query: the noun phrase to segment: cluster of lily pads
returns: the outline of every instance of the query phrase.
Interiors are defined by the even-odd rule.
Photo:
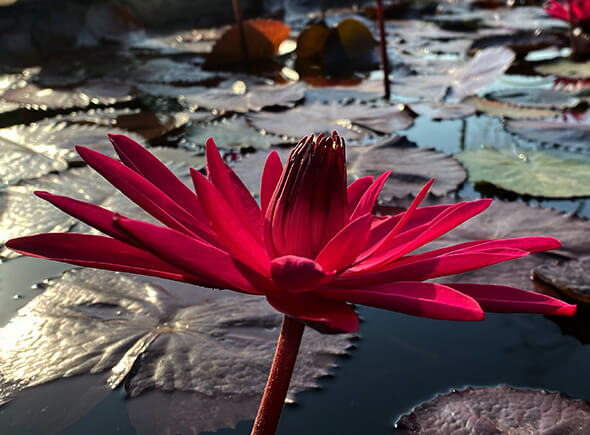
[[[348,173],[351,179],[393,170],[380,198],[381,207],[403,207],[430,177],[437,178],[426,203],[451,203],[470,190],[517,200],[512,202],[495,201],[488,212],[429,245],[429,249],[470,240],[538,234],[556,236],[562,243],[562,249],[464,274],[463,281],[497,283],[556,294],[584,303],[590,301],[588,267],[590,225],[585,218],[525,203],[567,198],[566,207],[589,214],[590,172],[588,104],[590,63],[574,63],[567,58],[568,27],[538,7],[481,9],[473,1],[441,6],[437,14],[422,5],[396,9],[386,23],[388,51],[392,66],[392,98],[384,102],[381,78],[371,61],[375,44],[359,27],[374,31],[373,21],[352,11],[338,11],[308,24],[306,16],[286,17],[289,25],[254,20],[254,38],[262,38],[260,60],[253,51],[238,72],[210,54],[223,51],[220,41],[233,39],[224,29],[198,29],[166,35],[137,33],[96,50],[73,54],[74,63],[57,59],[25,68],[6,65],[0,79],[0,254],[5,270],[23,259],[2,246],[9,238],[42,232],[94,231],[32,195],[33,191],[44,190],[89,201],[137,219],[151,219],[79,160],[72,147],[77,144],[110,153],[106,133],[123,133],[145,144],[178,175],[188,180],[188,168],[204,169],[204,141],[212,135],[248,188],[257,195],[264,158],[274,149],[285,160],[290,145],[303,135],[335,130],[347,140]],[[30,389],[58,379],[71,378],[73,392],[86,391],[89,384],[76,385],[76,375],[88,375],[94,392],[75,415],[82,415],[108,395],[109,389],[123,386],[129,397],[129,413],[138,433],[163,433],[169,427],[204,431],[233,426],[254,415],[270,363],[280,317],[260,299],[183,289],[184,284],[89,270],[72,270],[41,285],[43,293],[15,301],[14,311],[0,318],[0,404],[6,404]],[[313,387],[351,347],[352,335],[324,336],[308,330],[290,395]],[[399,429],[417,433],[429,426],[443,424],[426,409],[455,405],[460,412],[466,404],[448,405],[444,396],[400,419]],[[589,406],[552,395],[567,424],[588,421]],[[325,36],[324,52],[305,51],[304,32]],[[341,48],[354,68],[340,72],[332,59]],[[147,419],[145,409],[156,406],[168,411],[159,421]],[[491,403],[478,399],[488,419],[499,425]],[[576,334],[588,326],[584,309],[576,320]],[[523,403],[519,392],[500,391],[513,403]],[[365,35],[357,45],[347,37],[361,33]],[[515,427],[523,422],[516,418],[506,420]],[[72,424],[67,418],[57,425]]]

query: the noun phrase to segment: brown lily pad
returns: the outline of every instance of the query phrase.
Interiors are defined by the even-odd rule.
[[[276,113],[264,112],[246,114],[248,121],[257,128],[276,134],[298,138],[313,133],[320,133],[335,130],[346,139],[358,139],[379,134],[388,134],[408,128],[413,124],[413,117],[403,105],[392,107],[373,107],[361,104],[342,105],[335,103],[325,105],[314,103],[283,112]]]
[[[0,369],[3,385],[1,400],[7,403],[18,391],[54,380],[81,374],[106,372],[111,389],[124,384],[134,413],[155,418],[152,405],[165,403],[171,398],[169,394],[141,396],[148,391],[192,393],[191,421],[196,433],[234,425],[239,421],[253,417],[263,390],[274,351],[282,316],[271,307],[264,298],[227,291],[217,291],[165,280],[101,271],[83,269],[67,272],[60,278],[50,281],[45,290],[17,313],[0,336],[3,351],[0,357]],[[329,374],[329,370],[336,366],[336,358],[347,353],[352,335],[325,335],[309,329],[304,334],[302,347],[290,386],[290,400],[298,392],[317,387],[317,378]],[[180,410],[169,407],[158,406],[157,425],[177,427],[181,422],[175,421]],[[181,394],[177,398],[185,398],[188,394]]]
[[[568,398],[560,394],[539,390],[516,389],[505,385],[496,387],[478,388],[469,387],[465,389],[438,396],[432,400],[417,407],[409,414],[402,416],[397,423],[394,433],[418,434],[453,433],[501,434],[505,433],[566,434],[581,435],[590,432],[590,406],[587,402]]]
[[[545,143],[574,147],[582,149],[587,149],[590,142],[590,116],[586,114],[582,116],[566,115],[536,120],[508,120],[505,125],[506,130],[528,139]]]
[[[534,70],[541,74],[552,75],[574,79],[585,79],[590,78],[590,62],[586,62],[582,63],[578,62],[574,62],[566,59],[560,59],[559,61],[536,66]]]
[[[485,113],[491,116],[504,117],[515,119],[535,119],[552,117],[560,114],[560,111],[543,108],[537,108],[519,106],[512,104],[498,101],[494,101],[484,98],[473,96],[463,99],[463,103],[473,106],[477,111]]]
[[[195,94],[185,94],[184,101],[190,106],[202,107],[208,109],[214,109],[218,111],[245,113],[249,111],[259,111],[266,107],[276,106],[290,108],[294,107],[296,103],[304,98],[306,86],[302,83],[297,83],[280,86],[276,85],[256,86],[248,89],[244,82],[239,81],[234,83],[234,85],[231,89],[212,89]],[[235,86],[238,83],[243,86]]]
[[[466,179],[466,173],[461,164],[447,154],[430,149],[419,148],[413,143],[402,137],[392,137],[383,139],[370,146],[358,147],[349,147],[347,151],[347,161],[349,180],[371,175],[375,177],[386,171],[391,170],[392,172],[384,186],[380,196],[380,203],[388,203],[394,198],[400,198],[410,195],[415,195],[434,176],[435,181],[430,191],[435,195],[440,196],[456,190]]]
[[[538,280],[556,289],[561,293],[574,300],[585,303],[590,303],[590,258],[577,260],[548,262],[538,266],[533,271],[533,277]]]

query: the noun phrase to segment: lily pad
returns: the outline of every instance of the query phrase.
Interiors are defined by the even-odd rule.
[[[431,101],[429,102],[414,103],[409,104],[412,110],[420,115],[425,116],[433,120],[447,120],[460,119],[475,114],[475,108],[471,105],[462,103],[450,104],[443,103],[436,101]]]
[[[214,109],[221,111],[245,113],[249,111],[259,111],[266,107],[277,106],[290,108],[295,106],[296,102],[302,100],[305,95],[305,85],[302,83],[298,83],[280,86],[276,85],[258,86],[248,89],[244,83],[240,81],[233,84],[240,84],[243,86],[234,86],[230,89],[213,89],[195,94],[188,94],[184,96],[184,101],[191,106],[203,107],[209,109]]]
[[[0,167],[0,180],[5,184],[12,184],[26,178],[36,178],[52,171],[61,170],[67,168],[67,162],[79,162],[80,160],[74,149],[74,145],[82,145],[103,152],[111,152],[112,148],[107,138],[108,133],[126,134],[136,140],[143,140],[137,136],[119,129],[105,126],[71,125],[65,122],[56,122],[51,120],[25,125],[21,125],[0,129],[0,151],[2,165]]]
[[[505,89],[488,93],[484,96],[490,100],[503,102],[519,106],[523,106],[532,108],[553,109],[563,109],[573,107],[580,103],[580,99],[556,90],[539,88],[525,88],[521,89]]]
[[[166,58],[157,58],[142,63],[128,72],[129,78],[142,82],[149,83],[159,83],[185,85],[202,83],[215,78],[219,75],[218,74],[204,70],[199,66],[192,63],[184,62],[179,62]]]
[[[282,317],[263,298],[226,291],[215,291],[181,283],[109,272],[84,269],[70,271],[49,283],[45,291],[20,310],[2,332],[0,340],[3,351],[0,357],[0,371],[3,382],[1,402],[9,401],[18,391],[53,380],[81,374],[108,372],[108,386],[114,388],[123,383],[129,397],[133,398],[152,390],[192,392],[201,400],[200,407],[193,408],[192,422],[197,432],[220,428],[215,424],[234,425],[241,420],[252,418],[265,385]],[[304,335],[301,350],[290,387],[290,395],[317,386],[317,378],[328,374],[335,365],[337,356],[346,354],[352,335],[323,335],[309,329]],[[169,410],[157,414],[159,419],[169,422],[173,417]]]
[[[357,84],[349,85],[321,86],[312,81],[305,93],[305,97],[306,103],[320,102],[325,103],[335,101],[341,102],[346,101],[355,101],[366,102],[376,100],[380,98],[384,95],[383,84],[383,80],[365,80]]]
[[[582,116],[566,115],[555,117],[536,120],[508,120],[505,125],[506,130],[528,139],[545,143],[574,147],[582,149],[587,149],[590,142],[590,115],[587,114]]]
[[[120,213],[126,216],[144,220],[152,220],[152,218],[113,187],[97,173],[88,167],[71,169],[61,174],[45,176],[39,179],[24,182],[17,186],[10,186],[0,192],[0,258],[13,258],[19,255],[3,246],[6,241],[11,238],[45,232],[63,232],[71,230],[78,232],[97,232],[66,214],[47,202],[35,196],[33,191],[42,190],[90,202]],[[205,162],[204,156],[197,156],[185,150],[166,148],[155,148],[150,150],[186,183],[190,183],[189,166],[199,169],[204,168]]]
[[[202,125],[195,125],[188,129],[185,135],[185,139],[180,145],[191,150],[195,148],[203,149],[207,139],[212,137],[218,146],[224,148],[246,148],[265,149],[274,144],[287,143],[293,141],[271,134],[264,134],[249,126],[243,117],[238,117],[234,118],[225,118],[221,120]]]
[[[550,262],[537,266],[533,271],[533,277],[547,284],[556,289],[561,293],[574,300],[588,304],[590,301],[590,258],[566,261],[556,261]]]
[[[463,100],[463,103],[473,106],[478,112],[482,112],[492,116],[512,118],[513,119],[535,119],[552,117],[560,114],[560,111],[541,108],[535,108],[519,106],[512,104],[497,101],[493,101],[488,99],[474,96],[470,96]]]
[[[566,59],[561,59],[559,61],[536,66],[534,70],[541,74],[552,75],[574,79],[583,79],[590,78],[590,62],[586,62],[582,63],[578,62],[574,62]]]
[[[590,159],[582,159],[575,155],[569,156],[541,151],[532,151],[510,148],[498,150],[494,148],[484,148],[477,150],[465,151],[455,155],[468,170],[470,180],[477,184],[481,182],[490,183],[503,189],[520,194],[549,198],[568,198],[590,196]]]
[[[560,394],[539,390],[516,389],[505,385],[495,387],[479,388],[469,387],[463,390],[454,390],[447,394],[438,396],[432,400],[413,409],[411,413],[401,417],[396,424],[395,432],[410,434],[456,433],[500,434],[505,433],[526,433],[547,434],[551,433],[584,434],[590,432],[590,406],[587,402],[568,398]]]
[[[298,138],[313,133],[320,133],[335,130],[346,139],[359,139],[363,137],[372,136],[376,133],[381,134],[388,134],[408,128],[413,124],[413,118],[408,112],[404,105],[393,107],[373,107],[361,104],[342,105],[335,103],[324,105],[316,103],[277,113],[264,112],[258,113],[250,113],[246,115],[249,122],[257,128],[280,135]]]
[[[503,47],[494,47],[479,51],[469,62],[445,75],[425,75],[409,76],[397,79],[393,83],[393,91],[401,95],[434,99],[443,99],[448,95],[459,100],[476,93],[492,83],[506,71],[514,59],[515,55],[511,50]]]
[[[366,176],[377,176],[383,172],[391,170],[392,172],[382,190],[380,198],[381,203],[388,203],[394,198],[400,198],[409,195],[415,195],[434,176],[435,181],[430,191],[435,195],[441,196],[457,189],[466,180],[466,173],[460,164],[449,155],[430,149],[419,148],[413,143],[402,137],[384,138],[371,146],[361,147],[350,147],[347,151],[347,162],[349,178],[354,179]]]

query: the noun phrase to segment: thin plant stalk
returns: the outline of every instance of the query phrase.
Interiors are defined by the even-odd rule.
[[[239,0],[232,0],[232,3],[234,11],[235,20],[238,27],[240,36],[240,40],[244,54],[245,59],[245,63],[248,64],[249,62],[248,44],[247,43],[244,26],[239,5]]]
[[[272,365],[264,392],[252,430],[251,435],[274,435],[276,431],[284,404],[300,345],[305,326],[297,320],[285,315],[283,321]]]
[[[379,28],[380,38],[380,50],[384,84],[384,99],[389,100],[390,98],[389,66],[386,44],[386,38],[384,24],[383,9],[382,0],[377,0],[376,11],[377,19]]]

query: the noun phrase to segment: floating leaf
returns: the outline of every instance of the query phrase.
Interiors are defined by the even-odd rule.
[[[576,147],[581,148],[587,148],[590,141],[590,114],[582,116],[564,115],[558,117],[548,118],[537,120],[508,120],[504,126],[508,131],[524,137],[528,139],[545,143]]]
[[[566,59],[560,59],[559,61],[546,64],[539,65],[535,67],[535,71],[541,74],[550,75],[555,75],[559,77],[563,77],[575,79],[585,79],[590,78],[590,62],[586,62],[582,63],[578,62],[574,62]]]
[[[340,135],[347,139],[358,139],[362,137],[371,136],[375,133],[387,134],[408,128],[413,124],[413,118],[403,105],[395,107],[373,107],[360,104],[342,105],[335,103],[328,105],[316,103],[277,113],[265,112],[246,114],[247,120],[257,128],[273,133],[298,138],[309,134],[337,130]]]
[[[411,109],[420,115],[425,116],[433,120],[450,120],[463,118],[475,114],[475,108],[471,105],[462,103],[450,104],[443,103],[436,101],[431,101],[429,102],[423,102],[410,104]]]
[[[558,155],[542,151],[532,151],[510,148],[498,150],[494,148],[483,148],[478,150],[466,151],[455,155],[468,170],[470,180],[476,184],[482,182],[490,183],[503,189],[521,194],[549,198],[568,198],[590,196],[590,159],[583,160],[574,155],[564,156],[562,152]]]
[[[445,75],[425,75],[409,76],[393,80],[393,91],[401,95],[427,98],[432,99],[441,99],[448,95],[460,100],[475,93],[492,83],[506,71],[514,59],[515,55],[511,50],[503,47],[494,47],[479,51],[469,62]]]
[[[533,108],[518,106],[502,102],[494,101],[474,96],[470,96],[463,100],[463,104],[468,104],[474,107],[479,112],[485,113],[491,116],[504,117],[516,119],[528,119],[545,118],[559,115],[561,111],[552,110],[541,108]]]
[[[38,177],[52,171],[65,169],[65,162],[79,162],[80,160],[74,148],[75,145],[82,145],[103,152],[112,152],[112,147],[107,138],[108,133],[127,133],[118,129],[104,126],[70,125],[65,122],[56,122],[51,120],[25,125],[21,125],[0,129],[0,153],[3,164],[0,168],[0,178],[4,184],[12,184],[22,179]],[[136,140],[142,140],[133,134],[126,134]]]
[[[207,58],[207,65],[216,66],[236,64],[242,64],[248,62],[267,62],[273,59],[277,52],[280,45],[289,35],[290,31],[290,27],[279,21],[268,19],[254,19],[243,21],[243,26],[247,49],[247,59],[244,51],[239,27],[233,24],[227,31],[222,34],[213,47]]]
[[[435,427],[437,433],[458,433],[499,434],[503,433],[568,434],[583,434],[590,431],[590,405],[583,400],[570,399],[560,394],[539,390],[516,389],[505,385],[495,387],[479,388],[469,387],[465,389],[438,396],[432,400],[413,409],[411,413],[401,417],[397,423],[395,431],[407,434],[430,434]]]
[[[94,171],[88,168],[76,168],[60,174],[48,176],[22,183],[17,186],[10,186],[0,192],[0,258],[12,258],[19,255],[2,245],[11,238],[45,232],[64,232],[72,229],[77,232],[97,232],[66,214],[47,202],[35,196],[33,192],[37,190],[45,190],[55,194],[62,195],[97,204],[126,216],[144,220],[154,220],[124,196]],[[189,166],[199,169],[204,167],[204,158],[184,150],[167,148],[152,148],[152,152],[163,161],[186,183],[190,183]]]
[[[217,291],[164,280],[95,270],[83,269],[67,272],[60,278],[51,281],[45,291],[20,310],[2,332],[0,339],[3,351],[0,357],[0,373],[3,383],[1,400],[6,403],[17,391],[53,380],[81,374],[110,371],[108,382],[112,389],[123,383],[129,396],[133,398],[151,390],[193,392],[200,401],[193,409],[192,422],[197,432],[217,429],[214,424],[234,425],[241,420],[252,418],[265,385],[282,317],[264,299],[231,292]],[[344,355],[350,346],[351,335],[325,335],[309,329],[304,336],[301,350],[290,387],[290,395],[317,386],[317,378],[328,374],[338,355]],[[168,423],[172,417],[166,411],[158,413],[158,418]]]
[[[590,258],[566,261],[556,261],[550,262],[537,266],[533,271],[533,277],[547,284],[556,289],[561,293],[572,299],[585,303],[590,303]]]
[[[430,191],[435,195],[444,195],[457,189],[466,179],[466,173],[460,164],[449,155],[430,149],[419,148],[402,137],[394,137],[381,140],[371,146],[363,147],[350,147],[347,151],[347,164],[349,177],[354,179],[369,175],[376,176],[388,170],[392,171],[381,192],[381,202],[390,202],[392,198],[398,198],[410,195],[415,195],[432,177],[436,179]]]
[[[208,138],[213,138],[218,146],[224,148],[246,148],[265,149],[274,144],[287,143],[289,140],[270,134],[262,134],[258,131],[247,124],[244,118],[238,118],[224,119],[203,125],[196,125],[188,129],[185,136],[185,140],[181,145],[189,149],[197,147],[202,150]]]
[[[194,84],[200,84],[217,77],[216,73],[205,71],[199,66],[188,62],[179,62],[166,58],[158,58],[149,60],[130,70],[127,74],[130,78],[140,82],[151,83],[159,83],[185,85]]]
[[[343,102],[344,101],[355,101],[366,102],[376,100],[382,97],[384,93],[383,88],[383,82],[380,80],[365,80],[357,84],[353,83],[349,85],[325,85],[320,83],[316,80],[311,80],[307,77],[306,81],[310,87],[306,90],[305,95],[306,103],[322,102],[323,103],[335,101]]]
[[[539,88],[523,88],[521,89],[507,89],[490,92],[485,95],[486,98],[493,101],[499,101],[518,106],[522,106],[530,108],[555,109],[561,109],[573,107],[580,103],[580,99],[556,90]]]
[[[219,111],[236,112],[244,113],[250,111],[259,111],[266,107],[276,106],[289,108],[294,107],[296,102],[302,99],[305,95],[305,85],[302,83],[298,83],[280,86],[279,85],[256,86],[249,89],[241,82],[234,82],[243,86],[235,86],[230,89],[212,89],[195,94],[185,94],[184,101],[191,106],[203,107],[209,109],[215,109]]]

